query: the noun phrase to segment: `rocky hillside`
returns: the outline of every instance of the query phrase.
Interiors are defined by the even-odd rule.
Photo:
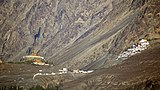
[[[123,60],[123,64],[116,65],[112,67],[105,69],[98,70],[91,74],[84,77],[78,79],[74,81],[66,83],[64,83],[63,90],[159,90],[160,88],[160,47],[156,47],[149,50],[143,51],[141,54],[135,55],[131,57],[124,61]]]
[[[0,58],[5,61],[19,61],[22,56],[32,53],[30,52],[34,47],[39,54],[43,56],[52,63],[58,67],[77,68],[89,69],[93,68],[108,67],[115,64],[120,63],[114,61],[117,56],[131,45],[139,40],[139,39],[144,38],[151,40],[151,45],[158,45],[160,36],[159,37],[160,31],[160,0],[0,0]]]

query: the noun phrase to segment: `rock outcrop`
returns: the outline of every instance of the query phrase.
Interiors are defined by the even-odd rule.
[[[118,56],[121,53],[127,48],[134,43],[136,43],[139,39],[143,38],[158,41],[159,43],[160,15],[160,4],[159,0],[117,0],[119,1],[111,0],[73,0],[75,1],[67,0],[5,0],[0,0],[0,54],[1,58],[5,61],[17,61],[21,59],[23,55],[29,54],[30,49],[35,48],[40,55],[45,57],[51,63],[58,67],[75,68],[75,69],[80,68],[86,69],[93,68],[108,67],[118,63],[114,61]],[[158,36],[153,36],[156,34]]]

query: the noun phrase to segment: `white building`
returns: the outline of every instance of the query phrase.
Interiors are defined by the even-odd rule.
[[[63,68],[62,71],[60,68],[59,72],[63,73],[67,73],[68,71],[68,69],[67,68]]]
[[[119,55],[117,59],[115,60],[121,59],[125,59],[129,57],[138,53],[142,53],[140,52],[146,49],[147,49],[148,45],[149,47],[149,42],[147,40],[143,39],[141,39],[138,44],[136,47],[136,45],[132,45],[132,48],[127,49],[127,51],[125,51]]]

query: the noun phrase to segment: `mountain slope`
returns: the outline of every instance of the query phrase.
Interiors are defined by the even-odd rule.
[[[57,68],[65,67],[75,69],[73,68],[93,69],[103,67],[108,67],[118,63],[114,61],[117,56],[131,45],[137,42],[139,39],[144,38],[152,40],[159,39],[159,37],[152,37],[156,34],[159,35],[160,18],[159,11],[160,13],[159,6],[160,2],[157,0],[121,0],[117,1],[113,0],[86,0],[82,1],[76,0],[73,1],[69,0],[28,0],[30,1],[22,0],[16,0],[12,1],[8,0],[2,0],[0,3],[1,4],[0,9],[1,10],[0,17],[1,18],[0,25],[0,49],[1,59],[7,61],[17,61],[21,59],[25,55],[30,54],[30,49],[36,49],[38,53],[46,58],[49,62],[54,64]]]
[[[91,74],[84,77],[78,79],[74,81],[66,83],[64,83],[64,90],[109,90],[136,90],[159,90],[160,86],[160,69],[159,64],[160,66],[160,47],[157,47],[146,50],[139,54],[133,56],[122,62],[124,63],[117,65],[116,65],[112,67],[105,69],[98,70]]]

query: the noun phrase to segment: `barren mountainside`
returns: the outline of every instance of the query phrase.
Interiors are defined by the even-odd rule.
[[[52,63],[59,68],[64,67],[75,69],[79,68],[88,69],[92,69],[104,67],[108,67],[121,62],[122,61],[115,61],[118,55],[140,39],[144,38],[150,40],[151,46],[158,45],[160,38],[160,0],[0,0],[0,58],[5,61],[18,61],[25,55],[30,54],[30,51],[34,48],[36,49],[39,55],[43,56],[51,63]]]
[[[50,85],[54,85],[53,86],[63,90],[159,90],[160,86],[160,20],[160,0],[0,0],[0,89],[15,88],[21,87],[26,90],[37,85],[47,88]],[[43,62],[38,58],[42,59],[42,55],[46,59],[49,64],[40,65],[31,65],[29,60],[25,62],[18,62],[24,59],[23,56],[30,55],[36,59],[40,64]],[[125,60],[121,58],[117,58],[121,55],[126,54],[127,51],[132,53],[133,49],[138,51],[132,57],[125,57]],[[141,39],[146,40],[148,46],[144,48],[147,50],[142,51],[136,48],[140,48],[144,45],[138,45],[138,43]],[[35,54],[41,55],[39,56],[35,56]]]
[[[116,65],[112,67],[103,69],[97,70],[95,72],[80,78],[70,82],[64,83],[63,90],[159,90],[160,88],[160,65],[160,47],[157,47],[146,50],[139,54],[133,56],[125,60],[124,60],[122,64]]]

